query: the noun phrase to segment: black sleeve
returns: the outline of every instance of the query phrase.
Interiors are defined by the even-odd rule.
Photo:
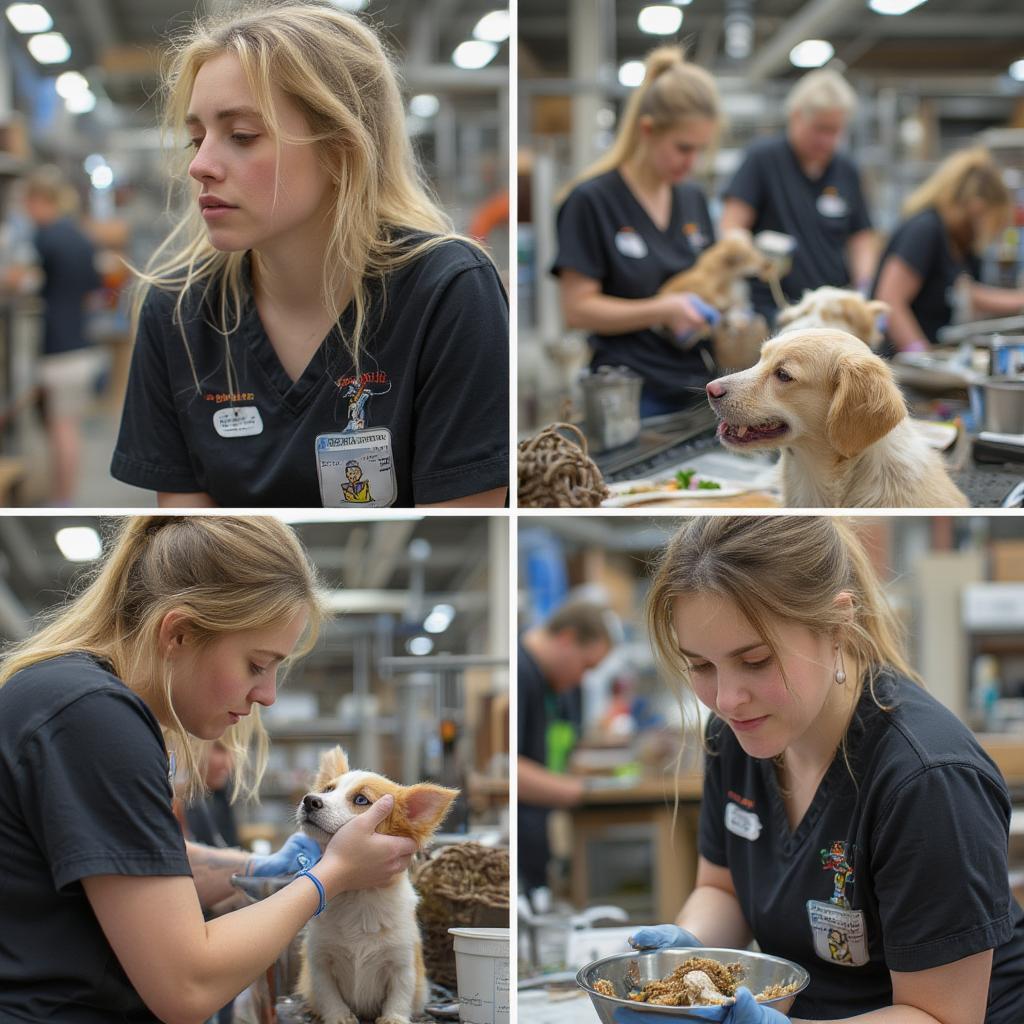
[[[86,877],[100,874],[178,876],[191,874],[181,832],[171,810],[172,795],[163,746],[131,696],[102,691],[83,696],[46,723],[27,742],[18,766],[24,774],[23,815],[48,864],[57,889]]]
[[[722,758],[720,754],[721,731],[726,727],[719,719],[711,718],[705,731],[705,743],[707,750],[705,758],[703,790],[699,817],[698,846],[700,855],[715,865],[728,867],[725,840],[725,799],[722,775]]]
[[[414,502],[419,504],[445,501],[509,485],[509,345],[508,301],[495,268],[488,260],[459,272],[439,296],[430,314],[417,375],[412,475]]]
[[[735,173],[732,179],[722,194],[722,199],[735,198],[741,200],[759,212],[765,200],[764,180],[759,159],[748,151],[743,161]]]
[[[196,492],[202,490],[190,461],[188,450],[178,417],[172,390],[174,377],[170,367],[165,344],[185,345],[179,326],[170,320],[174,299],[152,290],[145,300],[135,341],[119,435],[111,466],[111,475],[128,484],[157,491],[178,492]]]
[[[591,197],[579,187],[571,192],[558,211],[557,222],[558,251],[550,272],[557,276],[562,269],[570,269],[595,280],[604,281],[609,271],[605,249],[600,237],[600,219]]]
[[[1006,943],[1013,931],[1007,857],[1009,806],[1007,792],[973,766],[945,765],[924,770],[904,786],[881,815],[873,833],[870,860],[882,926],[886,964],[893,971],[918,971],[940,966]]]
[[[891,241],[887,257],[895,255],[899,257],[924,278],[929,276],[944,243],[939,234],[941,230],[937,220],[932,218],[918,217],[905,223],[898,231]]]

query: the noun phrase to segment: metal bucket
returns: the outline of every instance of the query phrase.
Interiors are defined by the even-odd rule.
[[[981,392],[983,401],[983,425],[985,430],[994,433],[1017,435],[1024,434],[1024,377],[992,377],[978,384]]]
[[[593,452],[601,452],[624,446],[634,440],[640,434],[640,396],[643,379],[625,367],[602,366],[595,371],[581,376],[584,404],[585,431]]]

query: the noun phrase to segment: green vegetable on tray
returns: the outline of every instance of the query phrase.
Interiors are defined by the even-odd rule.
[[[686,490],[691,489],[691,484],[696,473],[696,469],[689,469],[676,471],[675,480],[677,487],[681,490]],[[703,490],[714,490],[721,489],[721,484],[711,480],[698,480],[694,489]]]

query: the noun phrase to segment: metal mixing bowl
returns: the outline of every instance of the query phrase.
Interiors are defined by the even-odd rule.
[[[632,1024],[647,1020],[653,1024],[668,1024],[669,1020],[723,1021],[729,1010],[729,1006],[679,1007],[655,1005],[628,1000],[625,996],[633,986],[626,978],[630,963],[636,963],[640,986],[664,978],[683,962],[692,957],[704,957],[726,964],[739,962],[745,970],[742,984],[756,994],[770,984],[797,984],[797,990],[785,996],[763,1002],[786,1014],[797,994],[809,984],[810,976],[805,969],[790,961],[760,953],[720,948],[676,948],[640,953],[624,953],[600,959],[583,967],[576,976],[577,983],[590,997],[602,1024]],[[608,980],[623,998],[614,998],[602,995],[592,987],[599,980]]]

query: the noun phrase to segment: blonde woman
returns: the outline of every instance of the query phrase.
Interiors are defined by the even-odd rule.
[[[394,68],[375,34],[353,15],[313,1],[259,6],[200,24],[180,43],[167,80],[166,128],[181,147],[186,214],[143,273],[138,333],[121,429],[111,469],[115,478],[156,491],[161,505],[302,506],[503,505],[508,478],[507,301],[494,266],[479,248],[457,237],[417,177]],[[353,500],[346,466],[354,461],[366,486]]]
[[[259,904],[204,923],[202,910],[231,894],[230,875],[237,873],[290,874],[319,855],[295,836],[276,854],[259,861],[246,854],[185,843],[171,809],[174,756],[196,792],[201,788],[201,742],[222,739],[235,755],[237,789],[255,790],[266,760],[266,739],[257,710],[273,703],[281,667],[311,648],[321,615],[314,572],[293,533],[277,520],[261,517],[143,517],[127,518],[94,581],[38,633],[7,651],[0,666],[0,846],[5,852],[0,889],[0,1020],[108,1024],[116,1020],[201,1024],[266,969],[331,893],[384,885],[407,866],[414,843],[373,833],[388,811],[389,798],[336,835],[314,867]]]
[[[803,76],[786,97],[787,128],[783,134],[755,141],[748,147],[742,163],[723,194],[722,231],[739,227],[755,232],[774,229],[797,239],[792,268],[781,283],[784,292],[793,302],[802,297],[804,291],[826,285],[857,288],[867,293],[874,272],[877,250],[856,164],[838,148],[856,107],[856,94],[843,77],[832,69],[820,69]],[[753,281],[751,294],[755,308],[773,324],[777,308],[766,283]]]
[[[645,617],[662,667],[712,713],[708,728],[696,886],[674,924],[641,930],[630,940],[641,948],[696,945],[743,948],[754,938],[762,951],[800,962],[812,978],[791,1009],[792,1020],[879,1024],[1014,1024],[1024,1019],[1024,914],[1009,890],[1007,857],[1010,802],[1004,781],[967,728],[925,690],[905,659],[898,624],[868,557],[849,523],[834,517],[729,517],[691,519],[671,538],[652,582]],[[744,996],[730,1020],[742,1024],[778,1024],[789,1018]]]
[[[716,141],[720,122],[720,102],[714,81],[706,71],[688,62],[679,46],[655,49],[646,60],[644,80],[627,102],[612,149],[575,180],[557,214],[558,252],[552,270],[559,278],[563,313],[567,326],[588,330],[594,369],[607,365],[628,367],[642,377],[641,414],[646,416],[675,411],[703,399],[703,388],[713,375],[706,343],[687,345],[666,340],[663,327],[678,339],[705,325],[710,309],[692,296],[677,294],[656,295],[659,287],[673,275],[693,265],[702,250],[715,240],[706,200],[698,186],[688,182],[702,153]]]
[[[992,287],[978,283],[979,255],[1010,222],[1013,206],[1000,169],[986,149],[978,147],[954,153],[906,200],[903,221],[894,231],[880,263],[873,295],[891,305],[886,336],[894,350],[922,350],[937,342],[938,329],[952,322],[954,288],[964,286],[973,316],[1010,316],[1024,311],[1024,290]]]

